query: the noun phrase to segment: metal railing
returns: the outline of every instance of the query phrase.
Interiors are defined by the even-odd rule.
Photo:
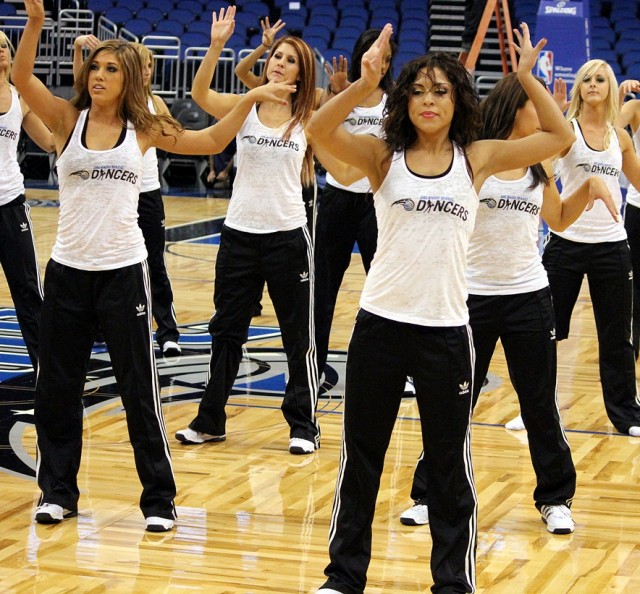
[[[56,85],[59,86],[62,81],[62,77],[66,75],[73,75],[73,62],[74,42],[77,36],[91,34],[94,32],[95,17],[93,11],[84,9],[64,9],[59,12],[57,25],[56,38],[57,49],[56,62]]]

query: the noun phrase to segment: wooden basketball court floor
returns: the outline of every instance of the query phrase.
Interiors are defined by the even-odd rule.
[[[87,384],[83,462],[79,476],[81,495],[78,517],[56,526],[37,526],[32,520],[38,493],[34,478],[35,444],[32,410],[33,373],[7,362],[15,377],[0,384],[0,592],[176,592],[309,594],[321,585],[327,560],[327,538],[339,454],[342,410],[340,397],[344,355],[364,277],[359,256],[355,255],[340,292],[331,344],[337,385],[318,405],[323,447],[310,457],[293,457],[287,452],[288,430],[279,409],[284,367],[273,309],[265,294],[263,315],[256,319],[236,389],[228,404],[227,442],[186,447],[173,440],[174,431],[185,427],[194,415],[206,372],[208,338],[205,325],[211,314],[216,243],[204,235],[214,235],[229,202],[220,198],[167,197],[168,267],[173,284],[178,321],[183,327],[184,356],[172,361],[159,360],[164,410],[178,488],[176,501],[179,517],[175,530],[165,535],[146,534],[137,502],[140,492],[122,410],[104,353],[96,352]],[[573,510],[576,527],[573,535],[561,536],[549,534],[531,500],[534,482],[525,433],[505,430],[504,423],[519,411],[501,351],[496,352],[489,379],[474,415],[473,452],[479,507],[477,592],[495,594],[640,593],[640,439],[616,434],[604,413],[597,366],[597,344],[588,295],[584,289],[573,319],[572,338],[559,344],[559,402],[579,477]],[[366,593],[427,593],[432,583],[429,570],[430,538],[428,527],[404,527],[398,515],[410,505],[409,494],[414,465],[421,449],[417,408],[411,398],[404,399],[386,460],[373,531],[373,554]],[[28,190],[42,271],[56,234],[55,191]],[[13,307],[3,276],[0,280],[0,307]]]

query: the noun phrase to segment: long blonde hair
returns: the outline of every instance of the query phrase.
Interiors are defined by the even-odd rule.
[[[619,111],[618,84],[614,72],[607,62],[600,59],[593,59],[582,65],[576,74],[575,80],[570,93],[571,101],[566,116],[568,120],[580,118],[584,104],[583,100],[580,93],[580,87],[584,80],[594,76],[597,71],[602,67],[609,84],[609,92],[606,103],[605,110],[605,118],[606,122],[609,126],[604,139],[604,148],[608,149],[613,134],[615,134],[614,127],[618,119]]]
[[[6,80],[9,81],[10,77],[12,62],[12,57],[15,52],[15,50],[11,42],[4,32],[0,30],[0,43],[6,43],[9,48],[9,62],[5,72]]]

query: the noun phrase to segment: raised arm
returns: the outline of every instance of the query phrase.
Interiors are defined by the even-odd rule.
[[[623,104],[621,108],[617,125],[618,127],[623,128],[629,125],[634,133],[640,126],[640,100],[636,99],[631,99]]]
[[[100,41],[95,35],[80,35],[74,40],[73,65],[73,75],[74,81],[78,78],[83,61],[83,47],[92,50],[99,45]]]
[[[238,63],[235,69],[235,74],[241,82],[250,89],[255,88],[260,78],[252,72],[253,68],[261,57],[272,47],[276,34],[287,24],[279,19],[273,26],[270,25],[269,18],[267,17],[260,21],[263,33],[260,45]]]
[[[591,209],[595,200],[601,199],[615,221],[620,221],[620,216],[614,201],[604,181],[598,176],[593,176],[587,179],[576,191],[562,199],[555,183],[552,164],[548,160],[544,165],[550,180],[549,186],[545,187],[541,212],[542,216],[552,230],[562,232],[580,217],[583,211]]]
[[[150,140],[149,144],[168,152],[193,155],[214,154],[222,152],[233,139],[245,121],[253,105],[257,102],[276,102],[286,105],[286,100],[282,98],[288,93],[294,93],[297,86],[284,83],[271,82],[255,88],[243,96],[239,96],[232,110],[215,124],[205,129],[196,131],[188,130],[178,133],[168,123],[164,126],[163,131],[155,134]]]
[[[326,88],[322,90],[322,94],[319,101],[319,107],[328,101],[333,96],[338,94],[347,88],[351,84],[348,80],[348,59],[340,54],[339,58],[333,57],[332,64],[332,68],[326,61],[324,65],[325,70],[329,78],[329,83]]]
[[[323,147],[319,142],[313,145],[314,155],[325,169],[332,175],[334,179],[344,186],[348,186],[365,177],[364,173],[360,170],[337,159]]]
[[[517,74],[518,79],[537,112],[540,126],[540,132],[515,140],[484,140],[475,142],[468,154],[475,174],[474,184],[478,190],[489,175],[511,169],[526,167],[553,157],[575,141],[571,125],[567,122],[553,97],[531,72],[536,63],[539,53],[546,44],[546,39],[541,39],[534,48],[531,43],[528,27],[526,23],[521,23],[522,33],[514,29],[519,45],[513,42],[520,57]]]
[[[25,0],[25,7],[28,15],[28,19],[15,55],[12,71],[12,80],[18,91],[32,110],[53,133],[57,145],[60,150],[77,119],[77,110],[66,101],[53,95],[49,89],[33,73],[38,44],[44,21],[44,9],[42,0]]]
[[[382,57],[389,44],[389,40],[393,31],[391,24],[386,24],[379,37],[362,57],[361,78],[351,84],[348,88],[326,103],[313,115],[307,127],[307,131],[314,146],[318,143],[332,155],[338,159],[362,171],[368,178],[375,192],[385,176],[381,166],[386,149],[385,143],[378,138],[368,135],[348,133],[341,125],[354,108],[375,90],[379,83]]]
[[[231,110],[239,100],[239,96],[234,94],[222,94],[210,88],[211,83],[221,53],[226,43],[233,33],[235,26],[235,6],[231,6],[226,9],[222,8],[217,16],[214,10],[212,14],[211,43],[200,65],[194,78],[191,93],[195,102],[207,112],[217,118],[221,118]]]

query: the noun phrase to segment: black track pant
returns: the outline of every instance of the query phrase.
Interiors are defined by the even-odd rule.
[[[314,253],[315,261],[315,288],[316,346],[319,373],[323,373],[326,362],[331,328],[337,297],[345,272],[349,265],[354,245],[357,241],[364,265],[367,274],[376,250],[377,238],[377,225],[372,193],[356,193],[339,189],[327,184],[321,194],[317,215]]]
[[[22,335],[33,367],[37,370],[40,313],[42,305],[43,293],[30,214],[30,209],[23,194],[9,203],[0,207],[0,262],[6,277]]]
[[[619,432],[628,433],[630,426],[640,426],[640,403],[636,384],[635,359],[632,341],[632,328],[633,276],[630,250],[627,241],[594,243],[583,243],[573,242],[551,233],[543,254],[543,262],[548,274],[556,317],[557,339],[562,340],[568,337],[572,312],[579,295],[583,277],[587,276],[599,343],[599,368],[605,406],[609,419]]]
[[[50,260],[45,274],[45,293],[41,326],[40,364],[35,397],[35,417],[37,433],[37,481],[42,492],[41,503],[54,503],[70,510],[77,510],[79,495],[77,478],[81,457],[84,407],[82,397],[91,349],[99,326],[103,332],[124,406],[130,441],[133,447],[136,467],[143,488],[140,503],[144,516],[175,517],[174,499],[176,491],[161,405],[160,392],[152,342],[149,277],[146,262],[110,271],[89,272],[71,268]]]
[[[154,191],[140,193],[138,207],[138,223],[143,234],[148,254],[148,264],[151,281],[152,299],[152,312],[157,326],[156,335],[157,342],[161,346],[168,341],[178,342],[179,334],[173,300],[173,294],[170,280],[167,273],[165,257],[165,212],[161,193],[159,189]]]
[[[413,377],[421,421],[426,473],[431,487],[428,497],[432,541],[431,570],[434,582],[433,593],[465,593],[474,591],[477,529],[477,508],[470,449],[470,422],[473,386],[473,345],[468,327],[436,328],[396,322],[359,310],[347,358],[343,440],[330,531],[330,563],[325,570],[328,579],[324,586],[348,594],[363,594],[365,587],[367,569],[371,558],[372,525],[384,460],[403,394],[407,375]]]
[[[633,272],[633,326],[632,331],[634,352],[637,361],[640,351],[640,208],[628,203],[625,205],[624,218],[624,222],[628,238],[628,244],[630,249]]]
[[[476,356],[474,376],[474,407],[477,401],[483,381],[487,373],[499,338],[502,344],[511,381],[517,393],[523,420],[527,430],[531,458],[536,477],[536,487],[533,495],[537,509],[544,505],[571,505],[576,486],[576,473],[569,446],[562,428],[557,401],[557,362],[554,313],[549,287],[537,291],[519,294],[491,296],[469,295],[468,303]],[[427,489],[423,458],[416,468],[411,496],[416,502],[425,499]]]
[[[189,425],[193,430],[213,435],[223,435],[226,431],[226,418],[225,407],[237,375],[253,312],[266,282],[279,324],[288,365],[289,375],[281,410],[290,427],[290,437],[299,437],[313,442],[319,447],[319,426],[316,420],[317,388],[318,376],[316,367],[313,322],[313,285],[314,281],[311,240],[306,227],[285,231],[265,234],[245,233],[225,226],[222,231],[216,266],[214,297],[215,312],[209,324],[212,341],[209,377],[196,417]]]

